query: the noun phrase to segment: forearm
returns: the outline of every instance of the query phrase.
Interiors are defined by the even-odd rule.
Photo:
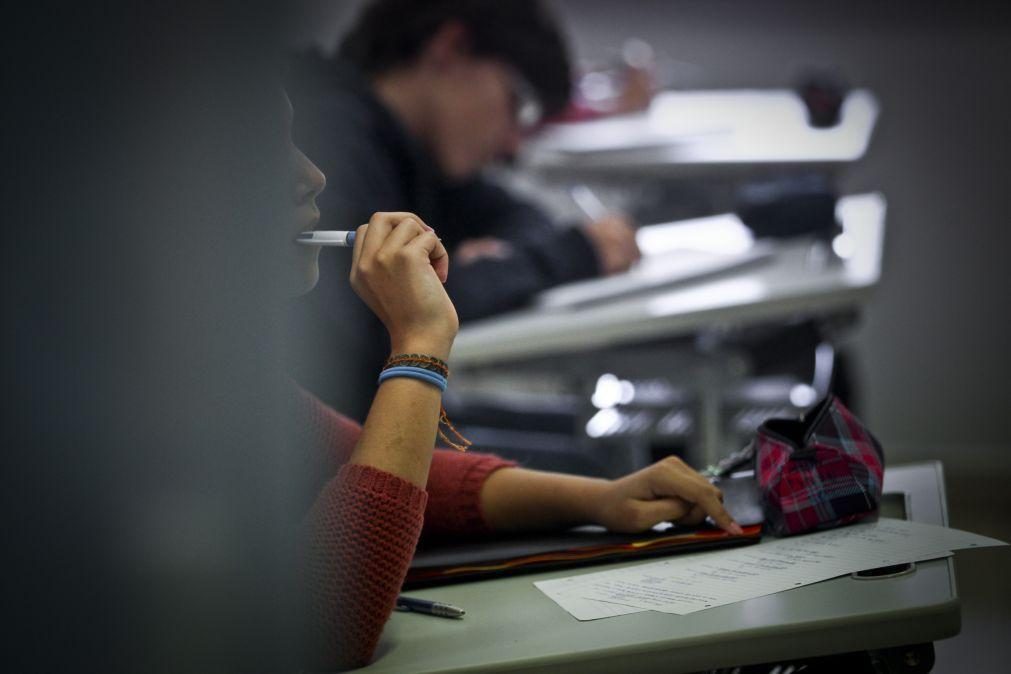
[[[378,388],[360,437],[350,457],[350,463],[371,466],[398,476],[423,489],[427,482],[441,410],[441,391],[431,384],[416,379],[397,377],[386,381]],[[420,341],[394,339],[393,353],[425,353],[445,360],[450,351],[451,339]]]
[[[485,482],[481,492],[481,504],[487,524],[497,531],[548,530],[599,522],[597,508],[605,491],[610,482],[602,479],[535,471],[518,468],[505,468],[492,473]]]

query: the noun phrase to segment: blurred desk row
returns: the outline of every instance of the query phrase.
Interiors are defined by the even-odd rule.
[[[639,342],[655,337],[675,337],[711,327],[764,321],[809,312],[821,313],[862,303],[880,279],[886,205],[881,194],[866,194],[840,198],[837,207],[837,218],[842,230],[831,242],[803,239],[787,241],[768,248],[770,254],[746,266],[696,280],[675,276],[670,287],[652,285],[648,279],[618,296],[571,307],[545,305],[470,324],[460,332],[453,349],[453,363],[457,368],[518,361],[535,357],[562,355]],[[646,258],[646,264],[664,265],[662,252],[653,260]],[[583,285],[607,285],[608,278]]]
[[[852,90],[841,102],[836,123],[822,128],[811,126],[805,104],[795,92],[787,90],[720,90],[714,91],[670,91],[657,94],[645,112],[594,121],[555,125],[525,146],[522,157],[526,169],[570,175],[575,172],[659,172],[667,175],[689,176],[701,173],[715,174],[735,170],[751,172],[758,166],[832,166],[856,161],[866,153],[878,115],[877,99],[867,90]]]
[[[644,259],[626,275],[573,284],[544,292],[529,308],[464,326],[455,343],[447,408],[474,442],[538,468],[611,476],[639,468],[664,455],[676,452],[701,467],[740,447],[768,416],[796,415],[831,390],[846,397],[856,388],[846,362],[845,340],[881,276],[887,200],[879,193],[837,196],[835,177],[865,155],[879,110],[871,93],[856,89],[844,98],[837,123],[830,128],[810,127],[802,101],[791,91],[669,92],[658,94],[649,110],[632,116],[556,126],[526,147],[518,170],[502,179],[563,219],[577,214],[575,190],[592,191],[608,209],[628,213],[641,225],[637,237]]]

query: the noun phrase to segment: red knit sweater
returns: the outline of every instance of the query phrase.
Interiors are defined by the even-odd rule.
[[[347,462],[361,432],[361,426],[305,394],[305,404],[312,445],[327,453],[325,462],[328,480],[307,515],[307,534],[302,556],[310,594],[314,643],[320,647],[320,665],[327,668],[350,668],[369,663],[384,625],[390,615],[421,534],[472,534],[490,531],[480,508],[479,494],[484,481],[494,470],[515,464],[487,454],[463,453],[453,450],[435,450],[426,491],[388,472]]]

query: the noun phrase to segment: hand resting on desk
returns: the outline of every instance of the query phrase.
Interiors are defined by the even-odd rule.
[[[723,507],[719,490],[679,458],[671,456],[643,469],[616,480],[608,480],[512,468],[499,469],[487,479],[481,492],[482,510],[489,525],[497,531],[521,531],[557,529],[585,524],[600,524],[615,532],[632,533],[646,530],[659,522],[672,521],[689,525],[700,524],[708,515],[722,529],[735,534],[743,532]]]

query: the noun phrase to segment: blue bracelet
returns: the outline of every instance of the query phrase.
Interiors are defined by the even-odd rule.
[[[380,384],[388,379],[399,377],[413,378],[434,385],[443,392],[447,389],[448,380],[440,374],[420,367],[408,366],[394,366],[384,369],[379,376],[378,383]]]

